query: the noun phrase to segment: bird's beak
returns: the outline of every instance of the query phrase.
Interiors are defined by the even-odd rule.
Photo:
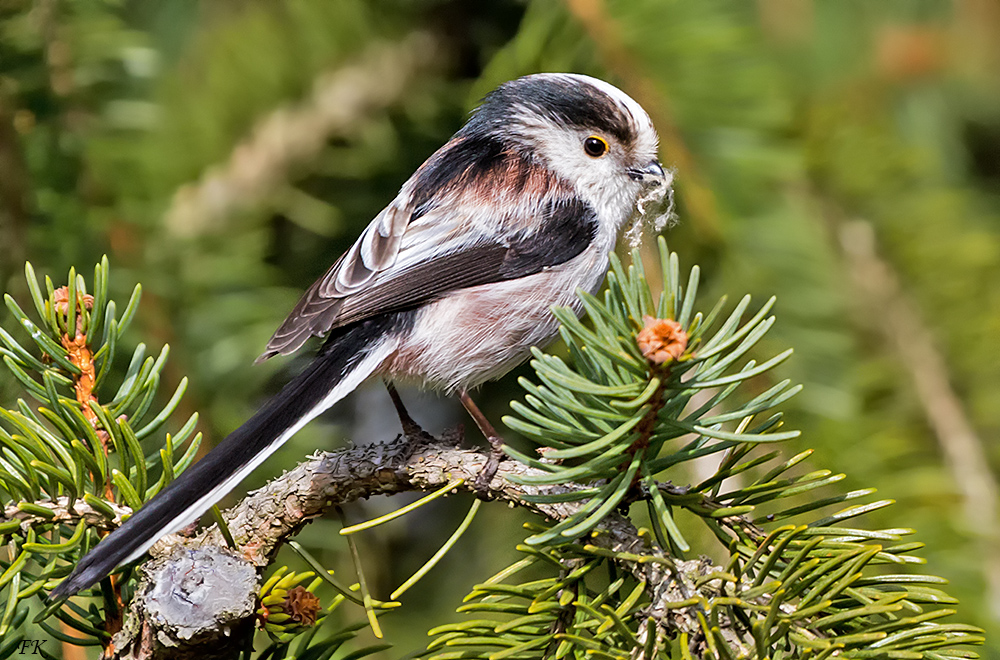
[[[666,175],[664,170],[658,159],[654,159],[643,168],[631,168],[627,170],[629,177],[635,180],[658,185],[665,183]]]

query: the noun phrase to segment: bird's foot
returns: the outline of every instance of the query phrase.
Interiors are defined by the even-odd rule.
[[[483,467],[474,481],[474,487],[478,497],[482,500],[487,501],[491,498],[489,494],[489,487],[499,467],[499,462],[505,458],[503,449],[504,442],[489,421],[472,400],[467,391],[462,390],[459,396],[460,400],[490,444],[490,453]]]
[[[385,381],[385,385],[387,389],[399,419],[402,429],[402,437],[409,444],[408,453],[413,451],[419,444],[432,442],[436,439],[412,419],[405,407],[395,387],[391,382]]]
[[[504,440],[501,437],[495,435],[486,437],[490,444],[490,451],[487,459],[482,468],[474,480],[473,485],[478,498],[485,501],[492,499],[489,490],[490,485],[499,467],[500,462],[506,457],[503,451]]]

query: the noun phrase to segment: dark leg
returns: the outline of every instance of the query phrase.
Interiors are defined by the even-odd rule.
[[[499,466],[500,461],[504,455],[502,449],[504,442],[497,432],[473,401],[466,390],[462,390],[458,396],[466,409],[490,444],[491,448],[489,458],[475,480],[474,486],[481,499],[487,499],[488,488]]]
[[[411,442],[422,439],[429,440],[434,439],[416,423],[409,414],[404,405],[394,385],[390,382],[386,380],[384,383],[389,394],[400,421],[404,436]]]

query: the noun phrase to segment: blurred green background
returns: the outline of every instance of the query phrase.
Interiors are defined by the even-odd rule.
[[[71,264],[85,271],[108,253],[119,299],[138,281],[146,291],[133,341],[172,346],[171,381],[190,375],[192,386],[182,412],[198,411],[210,443],[237,426],[298,367],[293,359],[251,364],[300,293],[343,251],[418,165],[456,130],[481,96],[504,80],[537,71],[575,71],[605,78],[632,94],[648,109],[661,134],[661,159],[676,170],[679,223],[666,234],[686,266],[703,266],[706,307],[719,295],[778,297],[778,322],[761,354],[793,346],[797,354],[776,373],[807,385],[789,405],[789,425],[804,431],[784,452],[816,448],[811,465],[846,473],[843,489],[873,487],[899,504],[872,516],[871,525],[914,527],[927,547],[928,571],[949,578],[964,620],[997,632],[1000,619],[1000,539],[995,478],[1000,459],[1000,5],[994,0],[763,0],[741,2],[660,0],[472,1],[396,0],[0,0],[0,283],[15,296],[24,296],[23,261],[60,282]],[[403,654],[422,645],[427,627],[448,617],[469,585],[502,567],[521,531],[501,510],[458,547],[463,559],[436,573],[400,616],[384,624]],[[247,485],[259,484],[314,450],[391,438],[398,431],[382,388],[369,386],[303,432]],[[451,530],[468,503],[447,501],[417,517],[366,537],[376,586],[391,588],[425,559]],[[415,417],[433,432],[465,420],[456,402],[404,390]],[[345,555],[334,522],[321,521],[307,527],[301,539],[339,567]],[[480,394],[489,416],[498,421],[517,389],[513,374]],[[391,505],[375,501],[347,512],[358,521]],[[0,401],[10,403],[18,389],[0,376]],[[996,659],[1000,645],[992,634],[984,653]]]

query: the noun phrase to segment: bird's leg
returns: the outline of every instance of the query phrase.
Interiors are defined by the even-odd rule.
[[[433,440],[433,437],[419,426],[411,417],[405,407],[393,383],[387,380],[383,381],[391,399],[401,424],[404,437],[408,440],[412,447],[418,440]]]
[[[504,455],[502,449],[504,442],[487,418],[479,409],[469,395],[467,391],[463,389],[459,395],[460,400],[481,431],[488,441],[491,447],[490,454],[484,466],[475,479],[474,487],[481,499],[486,499],[489,486],[499,466],[500,461]]]

